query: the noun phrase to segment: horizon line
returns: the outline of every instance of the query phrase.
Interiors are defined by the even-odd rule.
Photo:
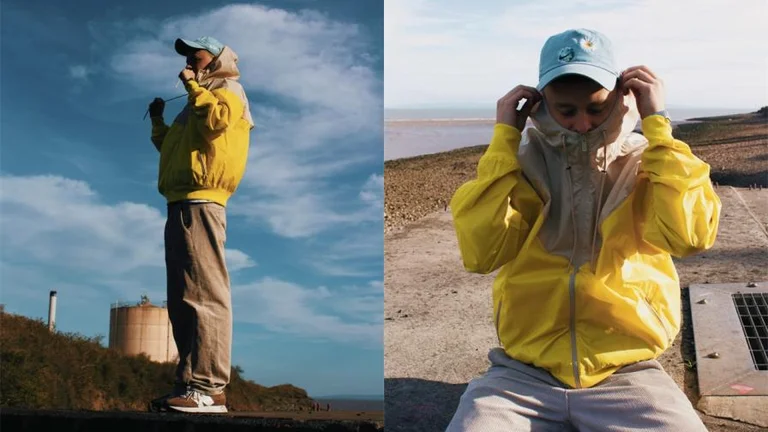
[[[481,109],[494,110],[497,108],[492,105],[483,106],[477,105],[467,105],[463,106],[459,105],[436,105],[432,106],[420,105],[415,105],[413,106],[396,106],[384,107],[384,111],[391,110],[402,110],[447,109]],[[768,105],[768,102],[764,105],[753,107],[717,106],[704,106],[682,105],[671,104],[667,105],[667,109],[702,109],[725,110],[746,110],[753,109],[757,110],[764,106]]]

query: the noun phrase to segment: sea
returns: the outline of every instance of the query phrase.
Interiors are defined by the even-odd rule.
[[[385,109],[384,160],[392,160],[442,152],[464,147],[489,144],[495,119],[495,110],[482,108],[464,109],[438,108],[440,109]],[[669,107],[668,111],[674,124],[679,124],[693,118],[746,113],[753,112],[758,109],[699,108]]]

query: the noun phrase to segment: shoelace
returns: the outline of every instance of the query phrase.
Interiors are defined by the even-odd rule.
[[[189,390],[185,393],[184,398],[190,400],[191,400],[199,404],[203,403],[202,396],[199,392],[193,390]]]

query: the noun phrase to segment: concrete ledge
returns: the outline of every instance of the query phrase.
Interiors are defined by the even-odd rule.
[[[276,418],[264,418],[239,416],[235,414],[219,415],[195,415],[168,413],[114,412],[36,410],[12,408],[0,408],[0,431],[42,431],[55,430],[59,432],[67,432],[71,431],[86,432],[90,431],[129,432],[139,431],[144,432],[231,432],[250,431],[269,432],[274,431],[319,432],[379,432],[384,430],[382,425],[378,425],[372,422],[333,420],[300,420]]]
[[[698,409],[707,414],[712,416],[732,419],[757,425],[763,427],[768,427],[768,396],[704,396],[699,401],[697,405]]]

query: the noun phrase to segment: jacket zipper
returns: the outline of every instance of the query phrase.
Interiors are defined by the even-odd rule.
[[[578,355],[576,343],[576,336],[575,331],[576,323],[575,286],[575,278],[578,270],[576,268],[571,275],[569,283],[570,307],[570,324],[571,346],[571,351],[573,368],[573,372],[576,388],[581,388],[580,375],[578,365]]]
[[[642,300],[651,311],[661,327],[663,328],[666,337],[667,343],[670,343],[672,338],[671,337],[670,332],[659,314],[652,306],[650,302],[643,296],[640,296]]]
[[[503,306],[503,298],[500,298],[498,308],[495,319],[495,326],[499,345],[503,347],[503,345],[500,338],[500,329],[499,327],[501,311]]]
[[[203,178],[203,185],[207,185],[207,170],[205,164],[203,160],[202,154],[198,149],[198,158],[201,165],[201,167]]]

